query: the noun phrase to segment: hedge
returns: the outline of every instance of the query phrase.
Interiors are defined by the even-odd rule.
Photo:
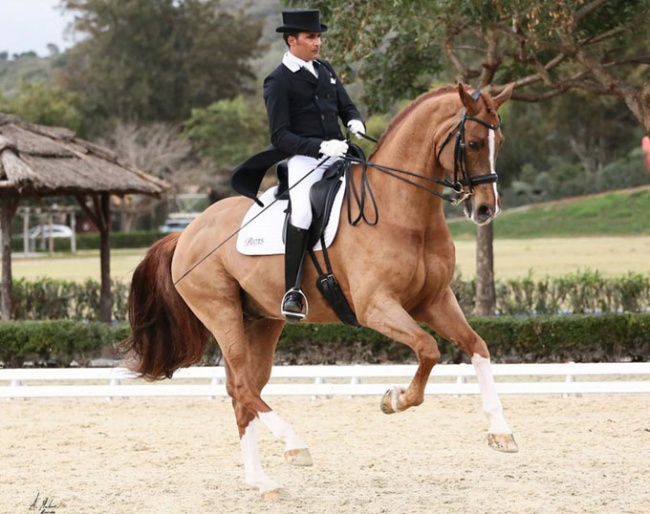
[[[497,308],[500,315],[532,315],[570,313],[574,314],[595,313],[637,313],[650,312],[650,275],[631,273],[620,277],[606,278],[595,272],[588,271],[559,277],[534,280],[530,277],[497,282]],[[14,301],[13,319],[60,319],[99,320],[99,297],[100,285],[98,281],[88,280],[82,283],[43,278],[31,281],[24,279],[13,281]],[[466,281],[456,276],[451,286],[465,315],[471,315],[474,309],[476,285],[474,280]],[[113,301],[112,320],[123,321],[127,319],[126,309],[129,285],[118,281],[112,281],[112,295]]]
[[[13,281],[13,304],[12,319],[19,320],[60,320],[65,319],[89,321],[101,320],[100,301],[100,282],[90,279],[83,282],[79,282],[47,278],[33,280],[21,279]],[[129,285],[121,281],[113,281],[111,283],[112,301],[112,319],[118,321],[126,321]]]
[[[19,367],[27,360],[31,360],[41,365],[69,366],[73,359],[86,366],[90,359],[100,356],[106,348],[110,350],[114,344],[128,337],[131,328],[126,324],[109,325],[99,322],[81,322],[69,320],[58,320],[54,321],[0,321],[0,358],[6,367]]]
[[[490,317],[470,317],[469,322],[487,342],[494,362],[561,362],[647,361],[650,357],[650,314],[606,314],[602,315],[543,316],[525,317],[504,316]],[[102,356],[119,356],[113,345],[129,337],[130,329],[126,323],[109,325],[98,322],[79,322],[69,320],[0,322],[0,358],[7,367],[22,366],[26,360],[41,365],[69,366],[73,359],[82,365],[88,365],[90,359]],[[280,339],[276,354],[276,364],[396,363],[415,362],[415,356],[410,349],[368,329],[332,324],[288,324]],[[467,361],[466,356],[448,341],[438,341],[444,363]],[[204,364],[213,364],[221,358],[216,345],[211,345],[206,352]]]

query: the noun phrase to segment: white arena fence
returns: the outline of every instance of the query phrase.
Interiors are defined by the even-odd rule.
[[[0,369],[0,398],[93,397],[115,398],[120,397],[195,397],[224,398],[228,396],[225,385],[225,368],[218,367],[195,367],[178,370],[171,379],[153,383],[144,381],[124,368]],[[500,394],[548,394],[577,395],[595,393],[650,393],[650,362],[637,363],[573,363],[551,364],[492,364],[497,390]],[[390,387],[407,385],[415,373],[416,365],[303,365],[299,366],[274,366],[271,379],[263,391],[264,396],[348,396],[381,395]],[[426,395],[457,395],[480,394],[473,366],[466,364],[436,366],[426,387]]]

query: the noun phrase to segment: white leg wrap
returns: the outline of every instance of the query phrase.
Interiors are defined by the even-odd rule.
[[[267,490],[276,488],[277,484],[273,483],[267,476],[263,470],[259,453],[256,436],[256,419],[253,419],[247,427],[241,440],[241,445],[244,463],[245,473],[245,480],[248,485],[263,490]]]
[[[285,441],[285,450],[303,449],[308,447],[295,432],[293,428],[277,414],[273,411],[267,412],[258,412],[259,419],[271,432],[275,437]]]
[[[490,424],[489,433],[498,434],[511,434],[512,432],[503,415],[503,408],[496,391],[492,372],[490,359],[483,358],[478,354],[474,354],[470,360],[474,366],[477,377],[482,398],[483,408]]]

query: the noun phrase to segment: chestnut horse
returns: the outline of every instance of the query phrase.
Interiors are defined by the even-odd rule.
[[[359,163],[352,167],[351,178],[358,188],[364,176],[366,191],[371,188],[381,220],[376,224],[351,225],[342,221],[329,252],[332,268],[359,323],[413,349],[418,359],[418,368],[408,387],[388,390],[380,405],[385,413],[398,413],[423,402],[426,382],[440,355],[436,340],[419,323],[423,323],[467,353],[476,369],[484,410],[489,421],[488,444],[497,451],[512,452],[518,451],[494,386],[487,344],[468,324],[449,285],[455,268],[455,248],[443,214],[443,185],[453,185],[463,201],[466,215],[478,225],[490,222],[501,210],[496,184],[495,159],[503,141],[497,109],[511,97],[510,85],[494,98],[460,85],[446,87],[421,95],[391,122],[371,158],[365,173]],[[171,376],[176,369],[199,362],[212,334],[222,351],[227,374],[227,390],[232,399],[241,441],[246,482],[267,498],[283,494],[282,486],[269,478],[261,466],[255,431],[258,420],[285,444],[285,459],[296,466],[313,464],[306,442],[260,396],[270,377],[276,344],[285,324],[279,310],[284,291],[284,256],[247,256],[239,254],[233,238],[253,200],[236,196],[215,203],[194,220],[182,233],[170,234],[152,246],[134,273],[129,301],[132,336],[125,345],[135,355],[133,370],[152,380]],[[309,300],[308,322],[331,323],[339,320],[315,286],[317,275],[312,265],[305,268],[305,293]],[[407,180],[396,180],[397,171],[409,171]]]

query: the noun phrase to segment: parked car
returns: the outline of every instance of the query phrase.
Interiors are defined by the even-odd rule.
[[[159,232],[164,233],[178,232],[181,231],[189,225],[198,215],[198,213],[173,213],[165,222],[165,223],[158,228]]]
[[[55,238],[72,237],[73,233],[72,229],[66,225],[52,224],[54,225],[45,224],[32,227],[28,232],[28,236],[30,239],[34,239],[43,237],[48,238],[50,237],[50,228],[51,230],[51,237]]]

